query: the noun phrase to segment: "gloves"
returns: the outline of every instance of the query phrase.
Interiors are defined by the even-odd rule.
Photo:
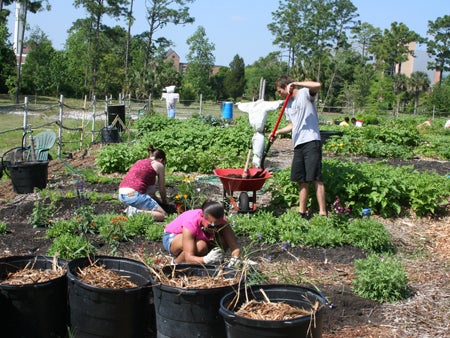
[[[241,262],[238,257],[231,257],[231,258],[229,262],[226,267],[229,268],[233,268],[234,266],[234,268],[238,267],[241,263]]]
[[[227,268],[250,267],[257,268],[258,263],[249,259],[246,259],[242,261],[237,257],[231,257],[231,258],[228,264],[227,263]]]
[[[223,259],[223,253],[221,249],[222,248],[217,247],[213,249],[205,256],[203,258],[205,264],[209,264],[220,263]]]

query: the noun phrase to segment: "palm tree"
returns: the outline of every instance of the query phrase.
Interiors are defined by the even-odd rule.
[[[410,79],[409,77],[408,85],[408,89],[413,95],[414,93],[414,115],[416,115],[419,102],[419,99],[420,93],[425,92],[430,88],[430,81],[427,74],[425,72],[417,71],[412,73]]]

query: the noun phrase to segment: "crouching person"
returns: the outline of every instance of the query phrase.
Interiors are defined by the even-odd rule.
[[[220,264],[223,260],[225,251],[230,249],[232,257],[238,258],[240,251],[235,233],[228,223],[224,214],[224,208],[221,203],[212,201],[206,201],[200,209],[189,210],[182,213],[165,227],[163,238],[163,243],[164,247],[174,258],[174,263],[209,264]]]

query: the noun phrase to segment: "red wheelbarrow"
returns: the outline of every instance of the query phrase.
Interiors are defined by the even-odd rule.
[[[213,172],[221,181],[224,191],[224,199],[228,199],[232,204],[234,209],[240,212],[246,213],[247,212],[252,212],[256,210],[256,191],[260,190],[267,179],[271,177],[271,174],[265,170],[263,171],[258,168],[249,168],[247,177],[242,178],[245,169],[226,169],[216,168]],[[240,192],[238,203],[234,200],[233,192]],[[252,191],[251,202],[247,192]],[[250,202],[252,203],[250,208]]]

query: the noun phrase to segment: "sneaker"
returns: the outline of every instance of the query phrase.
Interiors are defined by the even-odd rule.
[[[126,213],[128,217],[130,217],[137,213],[138,213],[138,209],[137,208],[132,206],[128,206],[126,209]]]
[[[310,218],[310,217],[307,213],[303,213],[299,212],[300,217],[304,219],[309,220]]]

